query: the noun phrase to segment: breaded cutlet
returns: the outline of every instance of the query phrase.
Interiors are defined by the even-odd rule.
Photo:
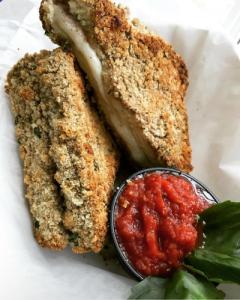
[[[145,167],[156,166],[171,166],[187,172],[192,171],[191,160],[191,150],[188,131],[188,121],[184,98],[188,85],[188,73],[184,62],[168,43],[155,34],[151,33],[139,23],[135,21],[129,22],[126,10],[108,0],[42,0],[40,11],[40,17],[47,35],[55,42],[72,50],[75,54],[81,67],[87,74],[92,85],[96,92],[99,106],[103,112],[107,121],[120,141],[124,144],[133,160],[140,165]]]
[[[40,80],[41,75],[36,71],[39,60],[44,58],[50,54],[45,51],[35,55],[27,55],[17,63],[9,73],[7,79],[6,91],[9,95],[11,105],[11,109],[14,117],[16,129],[16,137],[19,144],[19,149],[20,157],[23,163],[23,167],[25,191],[25,196],[28,201],[33,223],[34,234],[37,241],[41,246],[56,250],[60,250],[66,247],[68,240],[68,235],[63,226],[63,210],[61,206],[62,202],[57,185],[54,179],[54,175],[56,171],[56,166],[49,154],[50,144],[49,132],[50,128],[48,122],[43,115],[41,104],[42,94],[39,92]]]
[[[69,242],[74,252],[79,253],[100,251],[103,245],[107,229],[107,207],[111,194],[115,178],[118,162],[118,156],[111,139],[98,116],[90,104],[85,88],[81,73],[75,63],[73,55],[59,48],[51,52],[43,50],[40,55],[33,55],[36,64],[26,70],[20,70],[20,72],[29,72],[29,77],[33,79],[34,85],[30,87],[28,93],[33,95],[30,101],[35,102],[41,112],[42,119],[47,123],[48,143],[49,148],[48,155],[55,165],[54,177],[64,198],[64,211],[62,217],[63,226],[69,234]],[[8,78],[9,85],[8,90],[11,98],[20,96],[17,92],[11,97],[11,72]],[[31,60],[33,56],[28,56],[23,60]]]

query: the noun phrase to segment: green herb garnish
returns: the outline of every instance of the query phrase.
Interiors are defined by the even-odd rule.
[[[196,300],[205,299],[203,300],[212,299],[224,299],[224,293],[216,288],[212,283],[208,281],[204,278],[199,276],[197,278],[192,275],[186,271],[182,270],[177,270],[171,278],[167,279],[158,277],[148,277],[142,281],[132,288],[132,292],[129,299],[192,299]]]
[[[34,127],[34,129],[33,130],[35,135],[39,138],[41,138],[41,131],[39,127]]]
[[[97,162],[94,160],[94,170],[97,171],[99,170],[99,166]]]
[[[69,239],[68,239],[70,243],[74,243],[78,237],[78,234],[76,233],[70,233],[69,235]]]
[[[236,203],[227,201],[216,205],[215,205],[206,210],[200,215],[200,219],[205,223],[204,230],[205,238],[203,246],[195,250],[186,260],[187,264],[191,265],[202,272],[211,280],[217,282],[229,282],[240,283],[240,203]]]
[[[17,125],[19,123],[20,117],[18,114],[15,118],[15,125]]]
[[[35,220],[34,222],[34,226],[37,230],[38,228],[39,230],[40,224],[38,220]]]
[[[196,299],[196,300],[200,299],[204,300],[205,299],[224,299],[225,294],[221,291],[216,288],[214,284],[210,282],[206,279],[200,276],[196,277],[191,274],[183,270],[179,270],[174,273],[174,276],[167,281],[165,295],[164,294],[165,299]]]
[[[166,286],[167,279],[162,278],[158,277],[147,277],[139,283],[133,287],[132,288],[130,297],[127,299],[163,299]]]

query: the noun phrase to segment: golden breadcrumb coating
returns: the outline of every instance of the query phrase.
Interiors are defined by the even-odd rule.
[[[58,187],[54,179],[56,168],[55,164],[49,155],[50,144],[49,133],[49,125],[43,114],[41,106],[41,99],[42,95],[39,91],[40,79],[40,75],[36,72],[38,61],[50,54],[45,51],[35,55],[27,55],[16,64],[8,74],[6,90],[9,95],[11,104],[11,109],[15,120],[16,132],[16,136],[19,146],[20,157],[23,162],[24,179],[25,189],[25,195],[29,205],[33,221],[34,234],[40,246],[58,250],[65,248],[68,242],[68,235],[62,225],[63,211],[61,204],[62,200],[59,194]]]
[[[89,103],[81,74],[74,64],[74,58],[72,54],[66,53],[59,48],[52,52],[44,51],[39,55],[35,55],[35,65],[28,76],[34,77],[34,85],[29,93],[36,93],[31,101],[36,103],[41,111],[40,123],[46,122],[46,137],[42,136],[48,147],[46,155],[55,168],[51,175],[53,181],[53,175],[58,185],[59,190],[58,195],[60,199],[63,194],[64,200],[62,222],[69,235],[69,241],[74,252],[79,253],[92,251],[96,252],[100,251],[103,245],[107,229],[107,207],[111,194],[116,173],[118,161],[117,154],[110,137],[97,115]],[[28,55],[23,59],[30,60]],[[9,84],[8,91],[12,89]]]

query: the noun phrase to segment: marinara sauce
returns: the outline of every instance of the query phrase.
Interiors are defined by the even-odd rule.
[[[198,233],[197,215],[211,205],[201,196],[197,195],[191,183],[186,179],[182,177],[168,174],[162,174],[155,172],[132,180],[126,185],[118,201],[115,214],[115,223],[117,238],[126,255],[136,270],[145,276],[152,275],[168,276],[172,271],[180,266],[185,256],[194,249],[197,245],[200,233]]]

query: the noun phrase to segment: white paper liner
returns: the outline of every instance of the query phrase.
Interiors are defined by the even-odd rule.
[[[82,256],[72,254],[70,250],[57,253],[41,249],[33,239],[29,214],[23,194],[23,188],[21,164],[19,160],[13,122],[3,87],[6,74],[13,64],[27,52],[31,53],[44,49],[51,49],[55,47],[44,34],[38,16],[38,7],[34,4],[39,1],[22,0],[17,2],[26,8],[18,20],[0,19],[0,119],[0,198],[1,202],[0,217],[0,283],[0,298],[5,300],[52,299],[64,300],[85,299],[126,299],[130,292],[130,288],[135,282],[127,277],[118,265],[106,266],[99,256],[91,255]],[[221,34],[184,26],[164,24],[157,17],[157,9],[161,9],[155,0],[153,7],[153,14],[149,15],[149,9],[139,6],[140,1],[133,2],[129,1],[135,16],[139,17],[153,30],[166,38],[183,57],[189,69],[190,84],[186,99],[189,116],[189,123],[193,157],[194,170],[192,174],[208,186],[221,200],[230,199],[236,201],[240,200],[240,68],[240,63],[229,41]],[[227,287],[228,297],[237,298],[240,293],[240,287]]]

